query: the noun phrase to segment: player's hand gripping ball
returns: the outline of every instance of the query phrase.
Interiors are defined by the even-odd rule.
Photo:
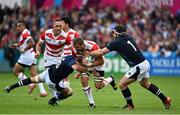
[[[92,66],[92,65],[94,61],[94,57],[92,56],[88,56],[84,58],[83,59],[83,65],[88,66]]]

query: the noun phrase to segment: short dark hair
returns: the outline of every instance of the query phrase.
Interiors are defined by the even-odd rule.
[[[24,20],[23,19],[19,19],[18,21],[17,19],[16,26],[18,23],[22,23],[25,27],[26,24]]]
[[[53,20],[53,24],[55,22],[60,22],[62,20],[59,18],[57,18]]]
[[[115,31],[119,33],[123,33],[127,31],[127,29],[122,25],[117,25],[114,29]]]
[[[70,21],[68,17],[62,17],[61,20],[65,22],[64,23],[69,25],[70,26],[71,25]]]
[[[82,37],[76,37],[78,38],[74,38],[73,41],[73,45],[80,44],[84,44],[84,41]]]

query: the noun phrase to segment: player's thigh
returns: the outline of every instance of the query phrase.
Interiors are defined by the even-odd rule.
[[[69,87],[65,88],[59,92],[63,92],[61,93],[68,95],[72,95],[73,93],[72,89]]]
[[[32,64],[29,68],[29,69],[31,76],[32,77],[37,75],[37,66],[34,64]]]
[[[81,80],[81,82],[83,86],[87,86],[88,85],[89,77],[90,77],[89,73],[85,72],[80,74]]]
[[[149,74],[150,66],[149,62],[146,60],[144,61],[137,66],[140,68],[140,72],[138,76],[137,81],[140,81],[144,79],[144,78],[148,78],[147,79],[151,76]]]
[[[14,72],[17,74],[21,72],[24,72],[25,67],[22,65],[18,63],[16,63],[14,68]]]
[[[125,88],[126,87],[130,84],[136,81],[137,80],[129,78],[125,76],[119,81],[119,85],[121,89]]]
[[[95,86],[97,89],[100,89],[104,87],[104,82],[103,84],[104,76],[104,71],[103,70],[99,71],[97,70],[95,71],[99,74],[94,74],[99,76],[94,76],[94,80]]]

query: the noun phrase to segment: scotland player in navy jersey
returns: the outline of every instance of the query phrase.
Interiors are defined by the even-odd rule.
[[[164,105],[166,109],[170,109],[171,99],[170,97],[166,97],[157,86],[149,82],[148,82],[150,66],[149,62],[144,57],[139,49],[131,36],[127,35],[126,30],[126,28],[121,25],[117,25],[112,31],[112,33],[114,40],[110,43],[105,48],[94,51],[89,53],[88,55],[95,56],[101,56],[108,53],[109,52],[113,51],[117,51],[128,64],[130,67],[129,71],[126,73],[120,81],[119,84],[119,86],[125,99],[126,99],[127,103],[128,104],[123,107],[124,108],[130,109],[128,110],[134,109],[134,106],[132,101],[130,89],[129,90],[128,85],[136,81],[139,81],[140,85],[148,90],[160,98]]]
[[[64,87],[60,84],[59,84],[61,80],[62,80],[69,75],[75,70],[82,72],[86,71],[87,69],[86,67],[76,64],[76,60],[75,60],[74,56],[65,56],[67,57],[62,57],[58,64],[49,68],[49,69],[39,74],[34,77],[31,77],[18,82],[12,85],[5,88],[5,91],[8,93],[12,90],[18,87],[24,86],[33,83],[37,83],[44,82],[51,88],[57,91],[62,92],[57,95],[57,96],[50,99],[48,103],[51,105],[57,105],[57,101],[60,100],[64,99],[72,95],[72,90],[68,87]]]

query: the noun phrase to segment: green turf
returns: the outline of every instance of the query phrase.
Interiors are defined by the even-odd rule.
[[[180,77],[151,77],[150,81],[158,85],[165,94],[171,96],[172,100],[172,105],[170,110],[165,110],[164,107],[159,99],[153,95],[148,91],[140,87],[138,83],[133,83],[130,87],[134,101],[135,106],[135,110],[129,111],[121,109],[125,102],[120,91],[121,90],[113,91],[110,85],[101,90],[96,90],[93,84],[92,78],[90,83],[93,90],[94,97],[96,104],[97,109],[88,109],[88,102],[86,97],[82,91],[82,88],[79,80],[70,78],[71,82],[71,86],[74,92],[73,96],[61,102],[60,106],[54,107],[48,105],[47,102],[50,96],[44,98],[40,98],[38,88],[30,95],[27,94],[28,88],[26,87],[22,87],[15,90],[8,94],[3,91],[4,87],[13,83],[17,82],[17,78],[11,73],[1,73],[0,76],[0,114],[141,114],[176,114],[180,114],[180,88],[179,90]],[[119,80],[118,76],[116,80]],[[37,100],[34,99],[37,98]]]

